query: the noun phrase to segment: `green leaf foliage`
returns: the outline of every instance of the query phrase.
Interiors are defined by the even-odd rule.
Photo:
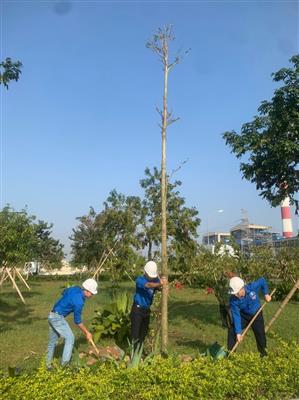
[[[169,262],[173,270],[182,270],[186,268],[191,257],[195,255],[198,249],[198,245],[196,240],[198,236],[197,229],[201,223],[198,217],[198,211],[193,207],[186,207],[185,200],[181,195],[179,189],[182,183],[177,180],[172,183],[170,177],[167,177],[167,234],[169,258]],[[142,202],[143,212],[140,231],[139,235],[142,242],[142,248],[147,247],[149,260],[159,254],[158,250],[161,244],[161,172],[155,167],[152,172],[148,167],[145,171],[145,178],[140,181],[140,185],[144,190],[144,198]]]
[[[0,63],[0,85],[3,84],[8,90],[8,86],[9,82],[13,80],[18,81],[21,73],[22,63],[19,61],[14,62],[8,57],[4,61]]]
[[[135,270],[139,270],[144,263],[144,258],[138,254],[137,250],[141,247],[138,238],[138,234],[140,198],[131,196],[127,197],[113,190],[104,203],[104,209],[98,213],[92,208],[90,208],[89,214],[78,218],[79,224],[76,229],[73,229],[72,242],[73,263],[78,266],[86,265],[90,270],[98,267],[103,259],[103,254],[108,254],[113,248],[113,253],[106,261],[104,267],[114,281],[118,280],[127,273],[134,273]]]
[[[240,252],[236,251],[236,256],[234,257],[227,255],[213,254],[204,248],[191,260],[188,270],[182,271],[177,275],[180,281],[193,285],[204,287],[210,287],[214,289],[214,293],[220,304],[228,304],[228,283],[231,273],[240,276],[248,283],[264,276],[272,286],[277,288],[276,299],[281,299],[285,297],[299,277],[299,249],[290,247],[281,249],[276,253],[273,247],[269,246],[251,247],[249,256],[246,256]],[[296,300],[297,294],[292,299]]]
[[[143,199],[137,196],[126,196],[114,190],[110,192],[102,211],[98,213],[91,207],[88,215],[78,218],[80,224],[73,230],[72,243],[73,262],[77,265],[86,265],[91,269],[97,266],[101,262],[103,253],[113,248],[115,254],[105,262],[105,270],[109,271],[113,280],[117,280],[126,273],[136,274],[144,263],[144,258],[139,255],[141,249],[147,252],[147,258],[152,259],[160,255],[161,235],[161,172],[156,168],[152,170],[146,167],[145,178],[140,181],[141,188],[145,191]],[[178,187],[182,184],[178,180],[173,183],[168,181],[167,196],[167,211],[168,215],[167,226],[170,262],[174,270],[187,268],[191,257],[195,255],[198,249],[197,238],[197,229],[200,223],[197,209],[186,207],[185,200],[180,194]]]
[[[245,156],[245,161],[241,162],[240,169],[244,178],[255,184],[257,189],[261,191],[261,196],[267,199],[275,207],[288,195],[292,198],[299,189],[299,54],[291,58],[292,67],[282,69],[272,75],[274,81],[283,84],[275,90],[272,101],[263,101],[258,109],[259,114],[250,122],[243,124],[240,134],[233,131],[223,133],[223,137],[237,158]]]
[[[0,394],[1,400],[49,400],[72,399],[88,400],[92,399],[105,400],[150,400],[154,399],[165,400],[173,399],[178,400],[268,400],[294,399],[299,396],[298,366],[299,362],[299,346],[295,343],[288,345],[281,342],[276,352],[263,359],[256,353],[236,354],[229,358],[216,361],[207,357],[199,357],[190,362],[182,362],[177,357],[164,358],[156,356],[138,368],[130,368],[112,363],[105,363],[94,369],[82,368],[76,371],[60,369],[54,372],[47,372],[43,366],[35,373],[14,377],[0,376]]]
[[[99,310],[96,311],[96,315],[92,323],[95,341],[100,341],[101,338],[114,338],[115,342],[121,347],[126,344],[130,334],[130,312],[132,303],[131,294],[125,291],[113,293],[112,301],[104,306]]]
[[[26,209],[20,211],[16,211],[9,206],[5,206],[0,212],[0,265],[5,264],[8,266],[23,266],[25,262],[33,260],[40,261],[43,265],[48,267],[54,265],[55,267],[59,266],[63,257],[62,246],[59,241],[52,238],[51,233],[52,226],[41,220],[36,220],[36,217],[29,215]]]

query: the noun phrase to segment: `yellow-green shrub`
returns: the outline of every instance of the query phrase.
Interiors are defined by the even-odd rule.
[[[89,399],[106,400],[148,400],[152,399],[167,400],[207,399],[220,400],[243,400],[290,399],[299,396],[299,344],[288,345],[281,343],[278,352],[261,359],[258,354],[247,354],[235,355],[228,359],[214,361],[206,357],[200,357],[191,362],[182,362],[177,358],[173,357],[165,359],[158,356],[138,369],[128,369],[112,364],[103,364],[94,370],[83,368],[78,371],[64,370],[60,369],[55,372],[47,372],[43,366],[36,373],[29,375],[23,375],[13,378],[0,376],[0,400],[43,400],[69,400],[76,399],[85,400]]]

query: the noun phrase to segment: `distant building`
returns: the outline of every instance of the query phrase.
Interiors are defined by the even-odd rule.
[[[273,239],[273,244],[274,248],[278,250],[282,248],[288,248],[295,247],[299,247],[299,236],[295,236],[297,237],[287,238],[283,238],[281,237],[274,240]]]
[[[229,240],[231,235],[229,234],[231,233],[223,232],[207,232],[207,233],[203,235],[203,237],[202,241],[203,245],[214,245],[218,243],[228,243]]]
[[[260,225],[256,224],[252,224],[245,220],[241,223],[237,225],[230,230],[231,235],[234,239],[236,243],[242,247],[242,245],[259,245],[271,242],[279,235],[270,231],[272,227],[268,226]]]
[[[46,269],[42,268],[40,272],[41,275],[73,275],[77,273],[87,272],[87,269],[85,265],[82,269],[72,267],[70,263],[66,260],[62,260],[62,267],[59,269]]]
[[[243,218],[242,222],[232,228],[229,233],[227,232],[208,232],[202,235],[202,244],[208,248],[214,253],[217,242],[227,246],[230,239],[240,246],[241,250],[246,253],[250,252],[250,247],[254,246],[269,245],[273,246],[274,249],[279,251],[280,248],[291,247],[299,247],[299,236],[290,238],[284,238],[281,234],[271,231],[272,227],[268,226],[250,223],[247,218]]]

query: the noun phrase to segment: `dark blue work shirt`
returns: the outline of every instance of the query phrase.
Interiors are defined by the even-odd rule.
[[[64,291],[61,298],[56,302],[52,310],[65,317],[69,315],[70,313],[74,312],[74,320],[75,324],[81,324],[81,316],[83,308],[85,301],[84,290],[78,286],[74,286],[66,289]]]
[[[260,307],[260,302],[258,293],[260,289],[264,295],[269,294],[268,284],[264,278],[261,278],[256,281],[244,286],[245,292],[245,297],[239,298],[233,295],[230,296],[230,306],[234,325],[235,333],[240,334],[242,330],[241,321],[241,312],[248,315],[253,316],[257,312]]]
[[[145,286],[148,282],[156,283],[160,282],[159,278],[155,278],[150,280],[144,275],[137,277],[136,281],[136,292],[134,296],[134,303],[135,303],[141,307],[147,309],[149,309],[152,303],[154,295],[156,289],[152,288],[149,288]]]

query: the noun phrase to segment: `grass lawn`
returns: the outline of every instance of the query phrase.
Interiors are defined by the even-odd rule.
[[[72,280],[64,281],[30,281],[31,291],[24,288],[22,292],[27,304],[22,303],[14,289],[7,282],[0,291],[0,369],[6,370],[8,366],[19,367],[25,370],[30,370],[37,367],[45,354],[48,337],[48,329],[47,316],[54,303],[59,297],[67,282],[73,284]],[[204,351],[206,347],[216,341],[224,345],[226,344],[226,329],[222,328],[219,316],[217,301],[213,295],[207,295],[203,290],[192,288],[171,289],[170,293],[169,316],[169,350],[172,352],[195,355]],[[273,330],[284,339],[289,340],[293,339],[299,342],[299,303],[290,303],[274,325]],[[99,294],[86,301],[82,320],[89,326],[95,310],[102,304],[109,301],[111,290],[110,283],[104,282],[100,284]],[[88,346],[80,331],[73,324],[72,317],[67,317],[73,330],[80,350],[86,350]],[[240,346],[238,352],[256,350],[252,331]],[[273,302],[266,306],[264,313],[265,320],[268,321],[281,303]],[[134,290],[133,283],[122,283],[118,290]],[[269,337],[268,342],[268,350],[275,348],[278,344],[276,339]],[[62,343],[57,348],[57,356],[61,356],[62,348]]]

